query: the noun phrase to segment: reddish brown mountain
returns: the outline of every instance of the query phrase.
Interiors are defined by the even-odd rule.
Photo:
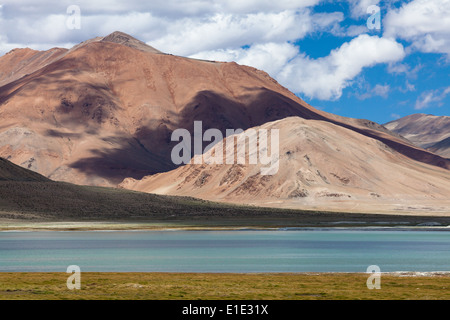
[[[146,175],[175,169],[170,159],[170,152],[175,143],[170,141],[172,131],[178,128],[186,128],[192,132],[194,120],[201,120],[205,129],[249,128],[291,116],[328,122],[380,141],[409,158],[445,168],[450,168],[450,161],[415,146],[378,125],[367,121],[339,117],[314,109],[260,70],[235,64],[196,60],[165,54],[123,33],[116,32],[106,37],[89,40],[69,50],[60,49],[38,52],[27,49],[15,50],[0,58],[1,81],[0,94],[0,155],[19,165],[33,170],[53,179],[92,185],[115,185],[128,177],[139,179]]]
[[[38,51],[27,48],[22,49],[15,49],[0,58],[0,86],[1,86],[19,79],[40,69],[62,57],[67,51],[67,49],[55,48],[45,51]]]

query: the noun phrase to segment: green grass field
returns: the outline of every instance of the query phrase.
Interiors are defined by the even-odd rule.
[[[412,299],[416,300],[435,299],[450,299],[450,275],[419,276],[383,274],[381,278],[381,289],[369,290],[366,285],[368,274],[218,274],[150,273],[81,273],[81,290],[67,290],[66,282],[69,274],[63,273],[0,273],[0,299],[5,300],[61,300],[69,299],[104,300],[116,299],[147,300],[306,300],[325,300],[386,299],[395,300]]]

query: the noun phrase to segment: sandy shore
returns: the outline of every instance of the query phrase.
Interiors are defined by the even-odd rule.
[[[0,220],[0,231],[115,231],[158,230],[268,230],[288,230],[331,229],[333,230],[349,228],[363,230],[406,230],[429,231],[450,231],[450,219],[427,217],[420,221],[417,216],[409,217],[402,216],[401,219],[393,219],[389,221],[382,219],[379,221],[354,221],[350,220],[330,221],[307,221],[299,222],[294,220],[290,221],[282,220],[278,222],[261,220],[257,221],[241,220],[237,219],[210,221],[212,220],[186,221],[184,220],[174,221],[84,221],[86,222],[74,221],[54,222],[44,221],[31,222],[31,221]]]

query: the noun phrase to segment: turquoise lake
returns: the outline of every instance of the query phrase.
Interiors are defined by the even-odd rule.
[[[450,233],[446,231],[425,231],[345,230],[282,230],[260,231],[256,230],[236,231],[167,231],[53,232],[0,232],[0,272],[65,272],[69,265],[78,265],[82,271],[115,272],[200,272],[223,273],[234,272],[243,273],[266,272],[365,272],[369,265],[378,265],[382,272],[407,271],[450,271]]]

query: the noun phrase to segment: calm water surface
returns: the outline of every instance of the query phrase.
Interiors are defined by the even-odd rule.
[[[369,265],[378,265],[382,272],[403,271],[450,271],[450,232],[434,231],[369,231],[365,230],[287,231],[152,231],[112,232],[0,232],[0,272],[65,272],[69,265],[79,265],[82,271],[117,272],[365,272]]]

